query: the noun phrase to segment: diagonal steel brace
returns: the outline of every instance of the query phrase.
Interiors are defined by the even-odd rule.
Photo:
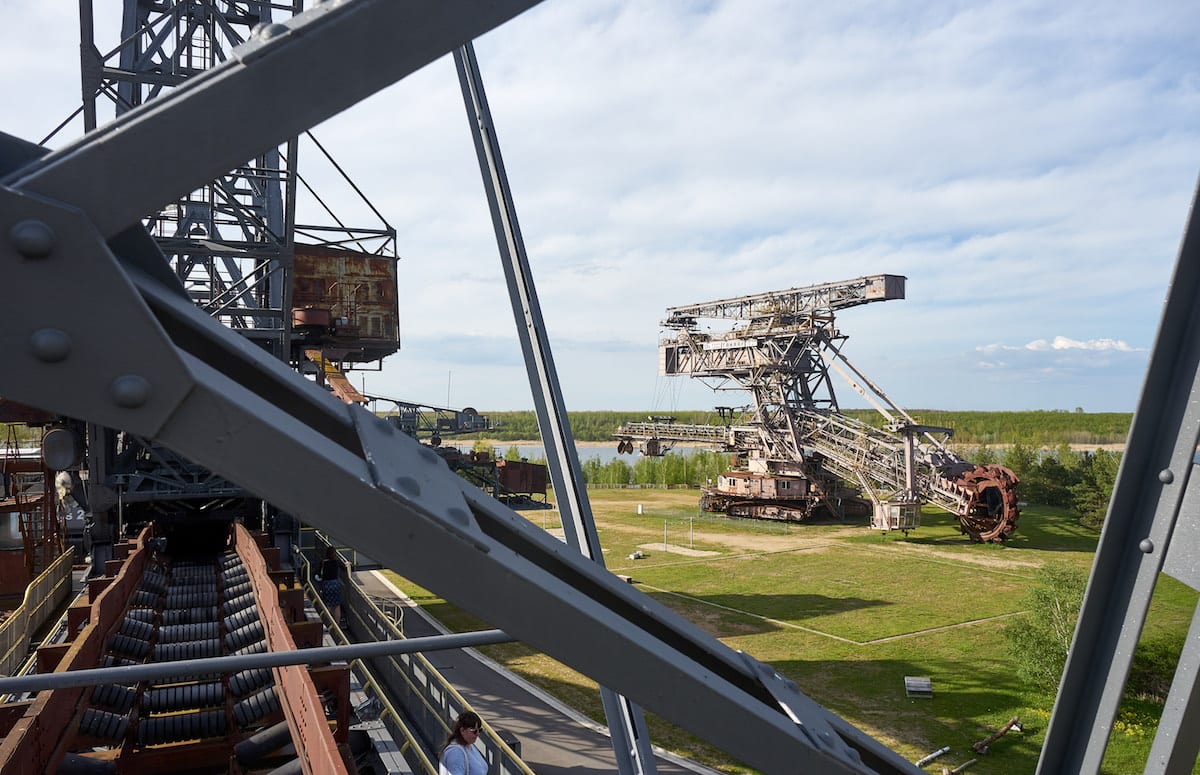
[[[802,706],[803,732],[741,657],[664,606],[642,594],[453,474],[437,456],[360,407],[347,407],[198,310],[191,302],[135,267],[148,260],[119,261],[80,213],[5,189],[0,192],[0,274],[11,281],[0,286],[0,394],[22,403],[141,434],[220,474],[349,545],[365,548],[387,565],[511,634],[711,741],[762,771],[779,772],[808,767],[821,772],[868,772],[827,710]],[[814,748],[811,730],[833,744]],[[894,771],[913,771],[892,753]]]
[[[162,269],[164,258],[137,221],[145,213],[362,98],[515,14],[533,2],[334,0],[283,25],[269,25],[232,60],[62,150],[37,159],[11,151],[18,141],[0,136],[0,159],[26,158],[0,185],[0,396],[151,438],[352,546],[360,547],[412,580],[675,722],[762,771],[871,772],[860,753],[880,772],[917,772],[914,767],[795,691],[784,708],[759,668],[665,607],[640,593],[453,474],[440,459],[362,408],[346,407],[195,307]],[[244,134],[220,138],[205,129],[205,118],[232,105],[245,106]],[[174,159],[153,139],[170,129],[193,153]]]

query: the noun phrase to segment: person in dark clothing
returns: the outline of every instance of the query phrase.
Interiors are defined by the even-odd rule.
[[[331,546],[327,549],[325,557],[320,566],[318,575],[320,579],[319,595],[328,610],[334,623],[340,623],[341,591],[341,583],[340,573],[342,562],[335,548]]]

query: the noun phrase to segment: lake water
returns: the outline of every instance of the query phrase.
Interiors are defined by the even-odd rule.
[[[627,454],[623,455],[617,452],[617,445],[615,441],[601,446],[577,446],[577,454],[581,464],[592,458],[599,458],[600,464],[604,465],[619,457],[632,466],[641,457],[640,453]],[[532,461],[545,457],[545,448],[541,445],[516,445],[521,457]],[[702,448],[694,447],[676,446],[671,451],[679,454],[688,455]],[[510,447],[514,445],[499,442],[494,445],[498,456],[503,458]],[[457,446],[467,452],[472,448],[468,445],[448,445]]]

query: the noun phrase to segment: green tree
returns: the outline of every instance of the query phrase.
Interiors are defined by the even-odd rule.
[[[504,459],[507,461],[520,462],[522,458],[519,448],[514,445],[509,446],[504,455]]]
[[[1079,483],[1079,455],[1071,451],[1068,444],[1064,442],[1052,451],[1042,454],[1036,465],[1032,466],[1021,480],[1022,496],[1029,501],[1046,505],[1069,507],[1073,505],[1073,497],[1071,488]]]
[[[974,452],[969,460],[978,466],[995,464],[999,462],[996,452],[985,442],[978,448]]]
[[[1074,508],[1079,513],[1081,524],[1098,530],[1104,522],[1120,463],[1121,454],[1099,449],[1092,453],[1085,454],[1081,461],[1078,483],[1070,488]]]
[[[1026,480],[1036,467],[1038,454],[1034,448],[1020,442],[1014,442],[1006,452],[1003,459],[1003,465],[1013,471],[1022,482]]]
[[[602,465],[598,456],[593,456],[581,462],[581,468],[585,484],[598,484],[603,482],[601,480],[603,469]]]
[[[1011,619],[1004,632],[1018,677],[1044,689],[1053,691],[1061,676],[1077,622],[1087,580],[1087,572],[1072,566],[1061,564],[1047,564],[1037,571],[1036,579],[1023,601],[1028,611],[1028,615]]]
[[[602,484],[617,485],[626,485],[631,482],[632,474],[630,467],[626,462],[618,458],[615,458],[601,468],[598,482]]]
[[[636,462],[633,468],[633,483],[640,485],[653,485],[661,483],[660,481],[662,465],[661,459],[653,456],[642,456]]]

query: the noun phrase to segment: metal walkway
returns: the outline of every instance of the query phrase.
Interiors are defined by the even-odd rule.
[[[512,733],[519,740],[521,757],[538,775],[610,775],[617,770],[609,738],[601,724],[586,719],[472,650],[452,650],[425,653],[425,657],[470,703],[490,726]],[[444,634],[445,630],[418,606],[385,582],[380,574],[374,571],[355,573],[355,579],[371,597],[391,599],[407,607],[403,631],[408,638]],[[691,773],[719,775],[716,770],[661,754],[656,756],[657,771],[666,775],[687,775]]]

